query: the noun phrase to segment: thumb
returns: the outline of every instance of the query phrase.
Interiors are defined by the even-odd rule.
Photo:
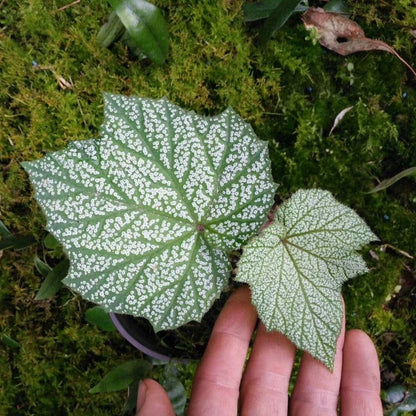
[[[137,404],[137,411],[136,416],[175,416],[174,411],[167,393],[160,384],[151,379],[146,379],[141,382],[139,386]]]

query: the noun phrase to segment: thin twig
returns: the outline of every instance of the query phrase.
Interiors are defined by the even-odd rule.
[[[389,244],[383,244],[381,247],[382,251],[385,251],[386,248],[389,248],[410,259],[414,259],[415,258],[408,253],[393,246]]]
[[[48,70],[52,72],[52,73],[55,77],[57,81],[59,86],[63,89],[73,89],[74,85],[71,78],[68,79],[71,81],[68,81],[56,72],[53,66],[36,65],[35,70]]]
[[[76,0],[71,3],[64,6],[56,10],[56,12],[59,12],[64,10],[77,4],[81,2],[81,0]]]
[[[5,0],[1,0],[0,5],[0,9],[2,6],[5,2]]]

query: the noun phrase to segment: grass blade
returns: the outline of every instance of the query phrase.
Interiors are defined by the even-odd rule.
[[[30,246],[36,243],[36,240],[33,235],[14,236],[10,235],[3,238],[0,242],[0,250],[9,249],[13,249],[20,250]]]
[[[37,256],[35,258],[35,266],[37,271],[45,278],[47,278],[48,274],[50,273],[52,269],[48,264],[44,262]]]
[[[46,278],[42,284],[34,300],[41,300],[48,299],[54,296],[62,286],[61,282],[67,274],[69,267],[69,259],[64,259],[53,268],[48,274]]]
[[[0,236],[4,237],[11,236],[11,234],[10,232],[3,222],[0,219]]]
[[[407,176],[408,176],[412,175],[416,173],[416,167],[412,167],[402,171],[391,178],[384,180],[381,182],[375,187],[370,191],[368,192],[369,194],[373,193],[378,192],[387,188],[394,184],[394,183]]]

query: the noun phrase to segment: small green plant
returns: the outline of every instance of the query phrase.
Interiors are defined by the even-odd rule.
[[[108,20],[101,28],[96,39],[102,47],[108,47],[115,42],[119,40],[124,41],[133,53],[141,59],[148,58],[153,62],[159,65],[163,64],[167,58],[168,50],[168,32],[167,25],[159,8],[148,2],[143,0],[108,0],[114,11],[108,16]]]
[[[336,201],[329,192],[317,189],[299,191],[279,207],[271,224],[254,237],[265,223],[274,201],[276,186],[271,175],[267,144],[257,138],[250,125],[246,123],[230,108],[216,117],[202,117],[184,110],[165,99],[159,100],[105,94],[105,118],[99,139],[72,142],[66,149],[48,155],[37,161],[23,163],[35,188],[37,200],[46,215],[48,231],[61,242],[70,262],[69,272],[63,283],[109,311],[147,318],[156,331],[170,329],[202,318],[227,285],[231,268],[230,254],[243,247],[236,280],[250,284],[253,301],[266,328],[283,332],[301,349],[306,349],[329,368],[333,366],[336,340],[342,324],[341,284],[368,269],[356,250],[377,238],[355,212]]]

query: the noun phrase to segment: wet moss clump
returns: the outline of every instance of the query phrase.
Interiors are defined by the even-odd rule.
[[[416,189],[414,176],[403,179],[386,190],[372,194],[367,193],[380,181],[416,164],[416,80],[400,61],[386,52],[369,52],[343,57],[328,51],[310,41],[298,15],[294,15],[263,49],[256,45],[257,24],[245,24],[242,11],[243,0],[157,1],[169,25],[170,41],[169,57],[163,66],[158,67],[145,60],[139,62],[120,42],[105,50],[96,45],[96,37],[110,10],[106,2],[99,0],[78,3],[59,11],[68,1],[21,0],[0,2],[0,218],[13,234],[33,234],[39,243],[21,251],[5,250],[0,253],[0,333],[11,338],[20,345],[14,347],[2,341],[0,352],[0,415],[64,414],[69,415],[119,415],[126,395],[121,393],[92,395],[87,392],[107,372],[123,361],[141,356],[115,333],[103,333],[85,322],[84,313],[88,305],[68,289],[63,289],[51,300],[35,302],[34,298],[43,279],[33,266],[36,255],[51,262],[58,261],[60,253],[48,252],[43,245],[45,220],[33,198],[27,177],[19,163],[62,148],[70,141],[96,137],[102,120],[103,91],[159,98],[164,96],[179,105],[205,115],[218,114],[230,105],[252,125],[259,137],[268,141],[279,198],[283,200],[300,188],[318,187],[330,190],[339,201],[354,208],[380,238],[380,242],[363,250],[371,272],[353,280],[344,287],[348,326],[365,329],[376,343],[381,361],[383,387],[399,383],[414,388],[416,366],[415,321]],[[350,0],[348,4],[353,19],[362,26],[368,37],[381,39],[395,48],[412,66],[416,68],[416,39],[409,28],[416,28],[416,9],[406,0],[387,2]],[[330,130],[338,113],[348,106],[353,106],[330,136]],[[183,381],[189,387],[193,372],[184,366]]]

